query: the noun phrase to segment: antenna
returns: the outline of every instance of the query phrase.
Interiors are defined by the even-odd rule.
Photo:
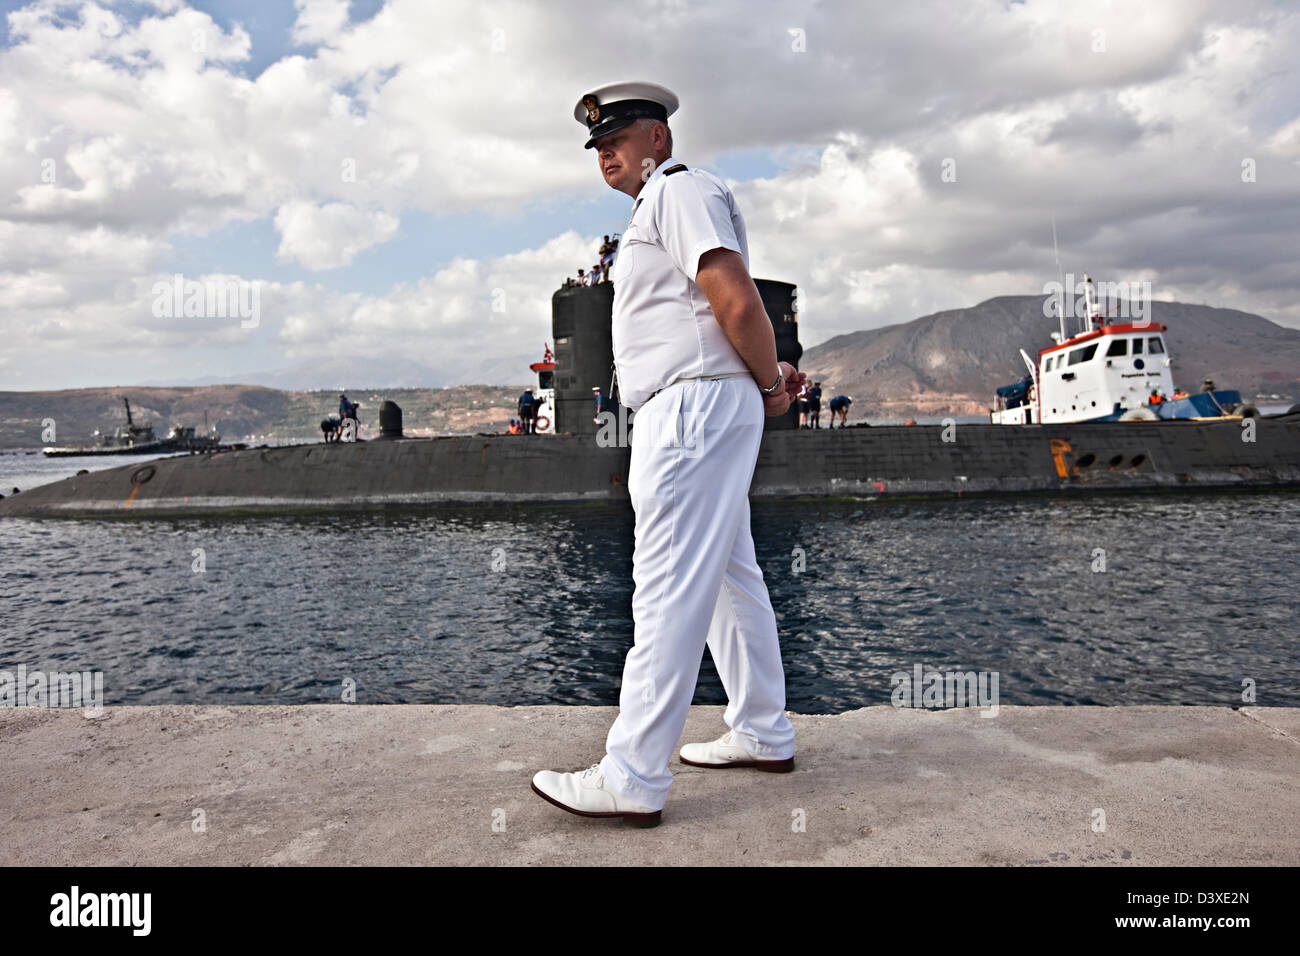
[[[1081,331],[1086,332],[1091,331],[1095,316],[1100,314],[1100,310],[1095,297],[1095,290],[1091,277],[1085,273],[1083,277],[1085,300],[1085,317]]]
[[[1059,258],[1054,212],[1053,210],[1051,215],[1054,255],[1057,267],[1060,284],[1057,304],[1060,335],[1060,342],[1065,342],[1067,338],[1066,334],[1064,304],[1064,277]]]

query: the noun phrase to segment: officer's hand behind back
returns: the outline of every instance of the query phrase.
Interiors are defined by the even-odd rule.
[[[770,395],[763,397],[764,407],[766,416],[778,416],[783,414],[789,410],[791,403],[790,394],[784,391],[780,391]]]

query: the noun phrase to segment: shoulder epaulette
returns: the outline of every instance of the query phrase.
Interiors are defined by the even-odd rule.
[[[677,164],[664,170],[664,176],[687,170],[687,166],[683,164]]]

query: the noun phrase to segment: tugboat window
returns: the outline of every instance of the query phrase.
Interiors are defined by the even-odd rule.
[[[1143,339],[1139,338],[1135,338],[1132,343],[1133,346],[1132,351],[1132,355],[1138,355],[1143,353]]]
[[[1155,354],[1164,352],[1162,341],[1159,337],[1151,337],[1148,341],[1148,354]]]
[[[1120,338],[1112,341],[1106,354],[1107,357],[1122,356],[1127,355],[1127,339]]]
[[[1097,349],[1097,345],[1093,344],[1073,351],[1069,354],[1068,365],[1073,365],[1082,363],[1091,360],[1095,354]]]

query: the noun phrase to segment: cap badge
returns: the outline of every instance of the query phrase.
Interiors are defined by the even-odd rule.
[[[593,95],[588,95],[583,98],[583,104],[587,109],[588,120],[593,123],[599,121],[600,112],[597,98]]]

